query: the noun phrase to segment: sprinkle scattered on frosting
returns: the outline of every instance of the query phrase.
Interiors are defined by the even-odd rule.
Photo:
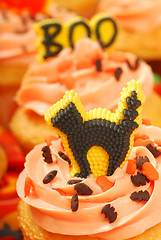
[[[42,156],[44,157],[44,161],[47,163],[52,163],[53,162],[52,159],[51,152],[49,146],[44,146],[42,149],[42,153],[43,151]]]
[[[71,209],[73,212],[77,211],[79,206],[79,202],[77,193],[76,193],[72,196],[71,203]]]
[[[43,182],[44,184],[48,184],[49,183],[55,178],[57,174],[57,170],[53,170],[51,171],[44,177]]]
[[[83,183],[78,183],[74,186],[74,190],[76,190],[79,195],[91,195],[93,192],[91,188],[85,184]]]
[[[96,70],[99,72],[103,71],[102,70],[102,66],[101,59],[97,59],[95,60]]]
[[[58,151],[59,156],[64,160],[68,162],[69,166],[71,163],[71,162],[67,155],[61,151]]]
[[[117,218],[117,212],[115,212],[115,208],[109,204],[108,204],[104,206],[101,212],[103,214],[105,214],[105,218],[108,218],[109,219],[109,223],[113,223]]]
[[[137,187],[146,185],[146,182],[149,182],[149,178],[148,180],[147,177],[141,173],[139,172],[138,171],[136,175],[131,175],[131,180],[136,187],[137,185]]]
[[[142,170],[142,166],[145,162],[149,162],[149,160],[147,156],[139,156],[137,157],[136,158],[136,164],[138,169],[141,170]]]
[[[114,75],[117,81],[118,80],[119,80],[123,71],[122,72],[122,68],[119,67],[115,69],[117,70],[114,71]]]
[[[130,197],[131,199],[132,200],[141,202],[142,201],[148,201],[150,197],[150,195],[148,191],[147,190],[143,191],[141,190],[137,192],[136,191],[132,193]]]
[[[147,144],[146,147],[153,155],[155,158],[159,156],[160,156],[161,152],[154,146],[151,144]]]
[[[67,181],[67,184],[71,185],[76,184],[82,182],[82,180],[80,179],[71,179]]]

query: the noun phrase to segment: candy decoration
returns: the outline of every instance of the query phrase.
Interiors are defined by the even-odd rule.
[[[87,195],[85,196],[90,195],[93,193],[93,192],[91,188],[85,184],[83,183],[78,183],[74,186],[74,190],[76,190],[79,195]]]
[[[142,167],[145,162],[149,162],[149,160],[147,156],[140,156],[136,157],[136,165],[139,170],[142,170]]]
[[[152,164],[149,162],[144,162],[144,164],[142,166],[142,172],[149,180],[154,181],[159,179],[159,174]]]
[[[73,212],[77,211],[79,206],[79,202],[77,193],[76,193],[72,196],[71,203],[71,208]]]
[[[138,171],[136,175],[131,175],[131,180],[136,187],[137,185],[137,187],[146,185],[146,182],[149,182],[149,179],[143,174],[139,172]]]
[[[45,158],[43,160],[47,163],[52,163],[53,162],[51,152],[49,146],[44,146],[42,149],[42,153],[43,151],[42,156]]]
[[[153,155],[155,158],[156,158],[161,155],[161,153],[156,147],[151,145],[152,144],[147,144],[146,147]]]
[[[127,88],[124,88],[121,93],[121,101],[118,105],[118,108],[115,113],[100,108],[85,112],[78,95],[72,90],[66,93],[64,97],[49,109],[45,115],[45,118],[48,124],[52,125],[61,138],[66,152],[72,163],[71,170],[71,176],[86,177],[90,174],[93,173],[95,177],[102,175],[112,175],[116,169],[118,167],[122,166],[128,158],[133,144],[135,130],[141,125],[142,119],[140,114],[142,107],[141,105],[144,100],[144,95],[141,89],[141,83],[134,80],[132,80],[127,84]]]
[[[44,177],[43,182],[44,184],[48,184],[49,183],[55,178],[57,174],[57,170],[52,170],[54,171],[51,171]]]
[[[80,39],[85,37],[89,37],[93,40],[98,41],[103,49],[108,49],[112,46],[116,39],[117,35],[117,27],[116,23],[113,18],[109,17],[105,14],[101,13],[96,15],[89,21],[82,17],[77,17],[70,20],[64,23],[55,19],[49,19],[42,21],[39,23],[35,24],[35,30],[39,37],[37,43],[38,51],[39,49],[37,59],[41,62],[50,57],[54,57],[63,49],[69,47],[73,49],[76,42]]]
[[[117,218],[117,212],[116,212],[114,207],[112,206],[110,205],[112,204],[108,204],[104,206],[101,212],[101,214],[104,214],[106,216],[104,217],[109,219],[109,223],[113,223]]]
[[[148,191],[147,190],[143,191],[142,190],[138,192],[133,192],[130,197],[131,199],[131,200],[140,202],[143,201],[148,201],[150,197],[150,195]]]

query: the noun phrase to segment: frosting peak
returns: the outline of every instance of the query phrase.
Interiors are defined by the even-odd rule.
[[[68,48],[59,53],[57,57],[40,64],[34,63],[29,69],[24,78],[21,86],[17,94],[17,101],[19,105],[26,109],[30,109],[40,115],[44,115],[48,108],[54,103],[61,99],[67,90],[73,89],[78,93],[86,111],[91,109],[100,107],[110,109],[115,109],[119,101],[120,93],[123,88],[129,80],[134,79],[141,82],[144,94],[148,97],[152,91],[153,83],[153,75],[150,67],[144,61],[140,60],[134,55],[130,53],[114,52],[107,53],[103,51],[98,43],[86,38],[77,42],[75,48],[72,50]]]

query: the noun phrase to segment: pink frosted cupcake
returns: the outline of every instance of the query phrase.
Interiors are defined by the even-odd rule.
[[[23,12],[19,13],[19,14],[8,9],[0,11],[0,70],[1,74],[0,87],[0,102],[1,110],[0,119],[0,123],[6,126],[16,106],[15,102],[13,100],[15,93],[19,86],[22,78],[29,65],[35,58],[36,49],[35,47],[36,35],[33,29],[33,24],[38,21],[51,17],[55,17],[62,20],[65,20],[75,15],[59,8],[55,5],[51,5],[48,9],[43,11],[43,13],[33,13]]]
[[[24,78],[20,88],[17,93],[16,98],[19,107],[12,119],[11,124],[11,128],[14,134],[27,149],[31,149],[36,144],[42,142],[44,138],[50,134],[50,131],[44,122],[43,117],[46,110],[63,96],[67,90],[73,89],[78,92],[86,110],[97,107],[105,107],[112,110],[116,109],[119,99],[119,95],[121,90],[129,80],[133,78],[142,83],[144,93],[148,97],[150,97],[146,104],[149,104],[153,87],[153,74],[149,65],[144,62],[131,53],[115,52],[106,53],[100,46],[98,43],[86,38],[77,42],[74,50],[68,48],[59,53],[57,57],[51,58],[43,63],[33,63],[27,72]],[[157,111],[152,114],[147,112],[148,117],[155,121],[154,118],[159,115]],[[155,108],[153,108],[147,111],[151,111]]]

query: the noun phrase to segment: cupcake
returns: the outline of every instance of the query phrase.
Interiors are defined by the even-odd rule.
[[[0,102],[1,108],[0,123],[7,127],[12,114],[16,108],[16,104],[14,100],[14,96],[19,86],[23,76],[29,65],[35,58],[36,50],[35,44],[36,35],[33,29],[33,24],[38,21],[51,17],[55,17],[59,19],[65,20],[75,15],[59,8],[54,4],[50,6],[49,5],[48,9],[41,10],[41,12],[28,12],[24,11],[20,12],[16,12],[12,9],[8,9],[0,10],[0,70],[1,74],[0,87]]]
[[[43,116],[47,109],[54,103],[61,99],[67,90],[74,89],[79,93],[81,100],[84,105],[86,111],[96,107],[105,107],[111,110],[115,110],[118,104],[120,91],[130,79],[134,78],[142,83],[143,90],[147,98],[149,97],[146,102],[147,110],[144,114],[146,114],[154,124],[159,124],[160,100],[160,98],[157,98],[159,103],[156,103],[157,110],[152,106],[155,111],[152,115],[148,106],[151,104],[151,98],[155,98],[154,93],[152,93],[154,79],[152,71],[149,65],[132,54],[128,53],[113,51],[108,53],[103,50],[98,43],[87,38],[78,41],[76,44],[74,49],[68,48],[63,50],[54,58],[48,59],[42,63],[33,63],[27,72],[17,93],[16,98],[19,107],[12,119],[10,125],[12,131],[21,144],[28,149],[30,149],[36,144],[42,143],[44,138],[50,135],[51,131],[48,126],[46,126]]]
[[[141,114],[144,97],[139,81],[132,80],[128,84],[127,88],[122,89],[121,100],[115,113],[108,110],[99,108],[85,112],[78,95],[73,90],[66,93],[64,97],[46,112],[45,117],[47,123],[54,127],[61,137],[52,141],[38,145],[27,155],[26,159],[25,168],[18,178],[17,187],[18,194],[22,200],[19,206],[19,222],[24,238],[29,240],[40,239],[74,239],[91,239],[110,240],[114,239],[121,240],[128,239],[132,240],[145,239],[160,239],[160,233],[161,223],[160,204],[160,174],[161,170],[160,161],[161,149],[160,145],[161,141],[161,129],[157,127],[150,125],[143,121]]]
[[[161,22],[160,18],[161,8],[161,1],[159,0],[154,1],[152,0],[136,1],[138,0],[132,1],[122,1],[120,0],[116,1],[104,0],[100,0],[97,7],[97,12],[108,12],[109,15],[115,16],[118,20],[120,24],[120,35],[119,39],[117,43],[117,49],[119,50],[128,51],[132,52],[143,59],[148,61],[151,65],[154,71],[160,73],[161,65],[160,66],[161,52],[160,42],[161,36]]]

